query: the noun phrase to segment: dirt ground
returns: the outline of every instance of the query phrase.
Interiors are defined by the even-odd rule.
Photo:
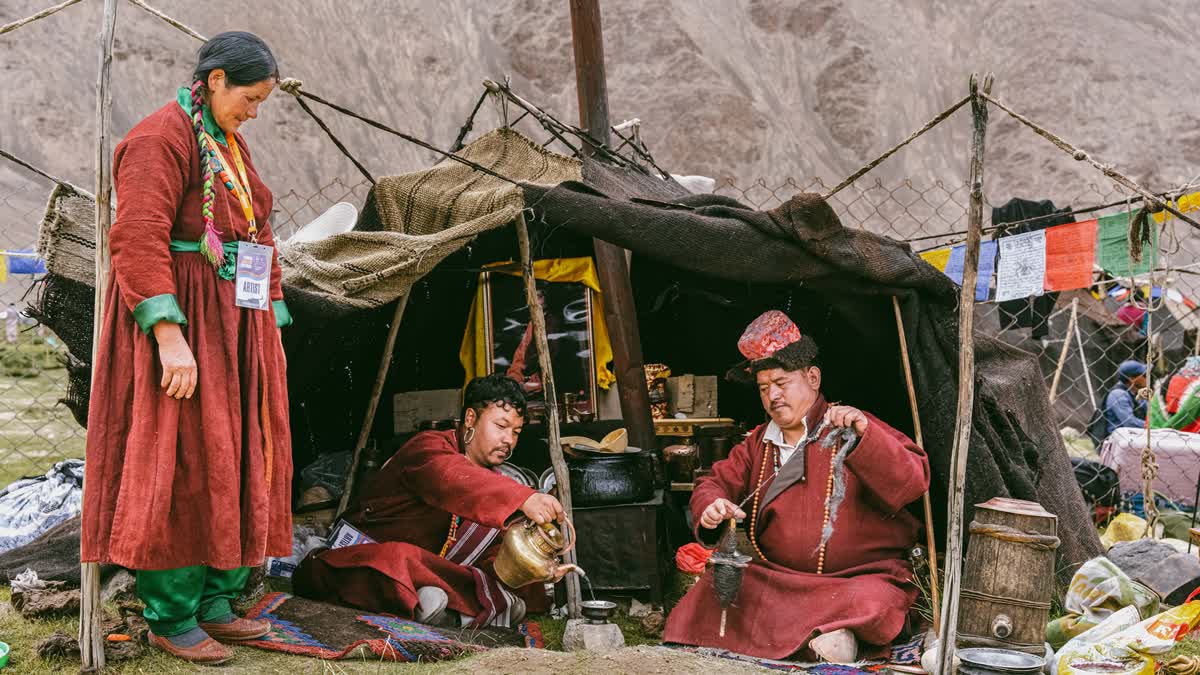
[[[514,649],[499,649],[465,660],[444,664],[436,672],[456,675],[481,672],[502,673],[526,673],[534,675],[569,674],[639,675],[659,673],[760,673],[773,671],[728,660],[701,656],[662,647],[636,646],[610,652],[583,652],[567,653],[542,650]]]

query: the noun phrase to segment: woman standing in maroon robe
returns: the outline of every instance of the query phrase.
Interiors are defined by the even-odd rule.
[[[134,570],[154,645],[192,662],[219,663],[232,658],[232,651],[217,642],[251,639],[269,632],[269,623],[235,617],[229,604],[265,556],[287,556],[291,550],[290,484],[292,474],[284,357],[279,329],[290,322],[280,286],[280,272],[268,219],[273,199],[255,169],[238,127],[254,117],[279,78],[275,59],[264,41],[247,32],[218,34],[200,49],[191,85],[179,89],[177,98],[136,125],[116,149],[113,168],[118,207],[110,238],[113,278],[107,292],[90,402],[81,560],[117,564]]]

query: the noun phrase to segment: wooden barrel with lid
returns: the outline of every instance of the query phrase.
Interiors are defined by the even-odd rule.
[[[1038,654],[1044,654],[1045,631],[1055,582],[1055,554],[1059,544],[1057,536],[1057,518],[1035,502],[1005,498],[996,498],[975,507],[961,585],[960,606],[958,625],[958,645],[965,647],[998,647]]]

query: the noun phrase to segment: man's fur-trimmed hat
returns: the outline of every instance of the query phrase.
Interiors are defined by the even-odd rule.
[[[795,323],[782,312],[777,310],[770,310],[760,316],[748,326],[738,342],[739,351],[747,358],[729,370],[725,376],[730,382],[753,383],[757,372],[777,368],[793,371],[819,365],[819,348],[811,337],[802,335]]]

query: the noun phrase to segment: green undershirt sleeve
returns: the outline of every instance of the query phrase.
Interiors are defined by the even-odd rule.
[[[154,325],[161,321],[166,321],[186,326],[187,320],[178,304],[174,294],[162,294],[142,300],[133,310],[133,316],[143,333],[150,334]]]
[[[277,327],[282,328],[291,325],[294,321],[284,300],[276,300],[272,302]]]

